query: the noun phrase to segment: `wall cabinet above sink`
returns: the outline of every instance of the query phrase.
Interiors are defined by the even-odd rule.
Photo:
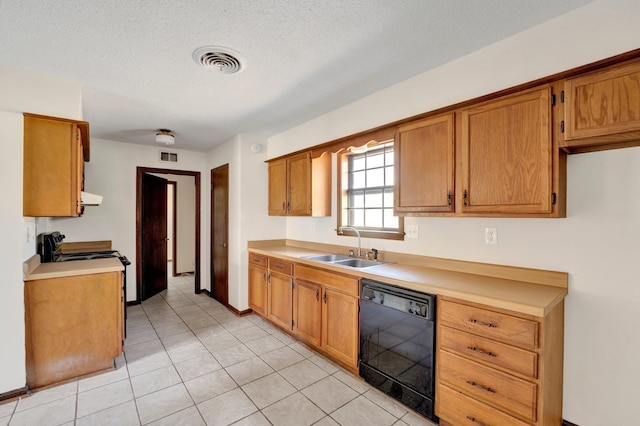
[[[331,155],[326,155],[313,159],[310,151],[270,161],[268,169],[268,215],[273,216],[329,216],[331,212]]]

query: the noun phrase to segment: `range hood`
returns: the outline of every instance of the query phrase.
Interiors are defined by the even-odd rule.
[[[86,206],[98,206],[102,203],[103,197],[103,196],[98,195],[82,191],[81,194],[81,205]]]

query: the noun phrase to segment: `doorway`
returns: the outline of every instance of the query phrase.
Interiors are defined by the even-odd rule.
[[[226,164],[215,169],[211,169],[211,290],[211,295],[222,304],[228,306],[228,258],[229,250],[228,246],[229,204],[229,165]]]
[[[144,183],[150,181],[145,176],[160,175],[174,175],[193,176],[195,187],[195,206],[194,213],[195,229],[194,292],[198,294],[201,292],[200,277],[200,253],[201,207],[200,203],[201,185],[200,172],[181,170],[165,169],[142,167],[137,167],[136,188],[136,284],[137,292],[136,299],[138,303],[150,297],[154,291],[149,289],[150,283],[154,282],[154,288],[166,287],[167,273],[167,259],[166,255],[167,243],[166,227],[167,223],[167,201],[166,190],[168,181],[164,178],[164,197],[162,200],[153,200],[163,196],[153,193],[149,196]],[[152,244],[150,233],[154,233],[149,228],[153,226],[164,226],[165,232],[164,241],[159,241],[156,236],[155,244],[162,246],[160,250],[164,249],[164,258],[161,263],[164,271],[164,279],[159,269],[160,261],[150,257],[149,252]],[[165,208],[159,207],[160,213],[164,210],[163,219],[159,219],[150,205],[145,208],[145,203],[153,203],[163,204]],[[175,262],[176,253],[174,251],[173,256]]]

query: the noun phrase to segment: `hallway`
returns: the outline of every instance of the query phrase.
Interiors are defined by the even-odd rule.
[[[0,405],[0,425],[218,425],[236,424],[241,425],[433,425],[429,421],[410,411],[314,352],[309,350],[256,315],[238,317],[206,294],[193,295],[193,276],[169,278],[169,289],[128,310],[128,332],[125,355],[118,359],[116,370],[33,393],[30,397]]]

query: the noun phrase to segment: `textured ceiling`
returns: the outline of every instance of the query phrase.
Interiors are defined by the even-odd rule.
[[[98,1],[94,0],[0,0],[0,65],[63,78],[82,83],[84,119],[90,122],[92,137],[154,146],[154,129],[169,128],[176,134],[176,148],[206,151],[240,133],[269,136],[574,9],[591,2],[587,0],[163,0]],[[230,75],[204,70],[192,60],[193,50],[206,45],[224,46],[244,55],[248,66],[238,74]]]

